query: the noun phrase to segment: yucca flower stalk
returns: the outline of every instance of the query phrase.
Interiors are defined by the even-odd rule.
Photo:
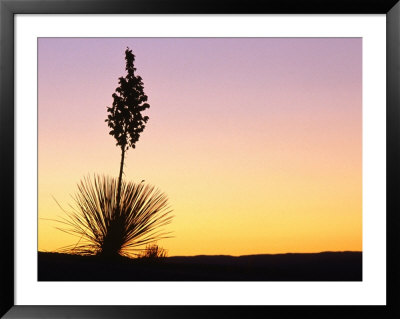
[[[119,255],[133,257],[144,246],[169,237],[170,232],[165,232],[161,228],[171,222],[172,218],[167,196],[153,186],[143,183],[135,183],[122,181],[120,193],[119,204],[117,199],[118,187],[118,179],[109,177],[94,175],[93,180],[89,177],[83,179],[78,185],[78,192],[73,196],[74,204],[70,205],[71,211],[65,211],[67,216],[58,221],[64,225],[58,229],[79,237],[79,241],[75,244],[62,248],[64,252],[86,255],[98,255],[110,257]]]

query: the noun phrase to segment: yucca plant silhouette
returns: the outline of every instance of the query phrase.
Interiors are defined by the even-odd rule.
[[[146,259],[154,260],[155,259],[162,259],[166,257],[167,257],[167,252],[164,248],[160,247],[156,244],[150,244],[146,246],[145,250],[144,250],[139,254],[138,255],[139,258]]]
[[[170,223],[172,218],[165,194],[152,186],[141,183],[124,182],[122,178],[125,159],[125,155],[129,148],[134,148],[150,117],[141,114],[151,106],[147,102],[148,98],[144,91],[144,85],[141,77],[136,74],[135,61],[135,56],[128,47],[125,51],[126,76],[119,77],[119,86],[114,90],[112,106],[107,107],[108,116],[105,120],[110,128],[109,134],[113,136],[117,141],[116,145],[121,149],[121,157],[118,179],[95,175],[93,179],[86,178],[78,184],[78,191],[74,198],[74,204],[71,212],[64,211],[68,216],[59,220],[65,226],[58,229],[71,234],[79,236],[78,244],[65,247],[60,250],[71,253],[109,256],[116,256],[120,255],[131,256],[142,246],[150,244],[167,237],[168,233],[163,232],[160,227]]]
[[[79,241],[74,245],[64,247],[60,250],[65,252],[84,255],[99,255],[109,257],[114,257],[119,255],[131,257],[136,255],[141,246],[150,244],[164,238],[169,238],[170,232],[165,232],[161,228],[171,222],[172,218],[167,196],[153,186],[144,183],[122,182],[120,192],[120,204],[117,203],[118,179],[109,177],[94,175],[93,180],[89,177],[83,179],[78,186],[78,191],[74,197],[74,204],[70,205],[71,211],[63,210],[67,215],[58,221],[64,225],[57,228],[65,232],[79,237]]]

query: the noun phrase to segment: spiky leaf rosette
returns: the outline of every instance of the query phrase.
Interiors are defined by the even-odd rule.
[[[140,246],[153,243],[161,239],[170,237],[168,232],[164,232],[161,228],[171,222],[172,218],[167,196],[153,186],[144,183],[122,182],[121,189],[121,200],[119,210],[117,206],[117,179],[109,177],[94,175],[93,180],[88,177],[83,179],[78,186],[78,191],[74,197],[74,205],[70,205],[72,211],[66,212],[67,217],[60,220],[64,226],[58,229],[80,238],[77,244],[62,248],[64,252],[87,255],[118,256],[116,255],[135,256]]]
[[[158,259],[162,259],[166,257],[167,257],[167,252],[164,248],[160,247],[156,244],[151,244],[146,246],[145,250],[144,250],[138,254],[138,257],[142,259],[147,259],[151,260]]]

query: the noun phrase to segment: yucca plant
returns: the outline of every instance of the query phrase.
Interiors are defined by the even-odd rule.
[[[167,196],[153,186],[143,183],[135,183],[122,181],[120,193],[120,204],[117,200],[118,179],[102,176],[94,175],[93,180],[89,177],[83,179],[78,185],[78,191],[74,197],[74,204],[70,206],[72,211],[64,211],[68,216],[59,220],[63,225],[60,230],[79,237],[79,241],[74,245],[64,247],[62,251],[76,254],[89,255],[98,255],[110,257],[121,255],[130,257],[136,255],[141,246],[147,245],[162,239],[171,237],[169,232],[165,232],[161,228],[171,222],[172,218]]]
[[[140,253],[139,253],[138,257],[144,259],[152,259],[150,260],[157,259],[161,259],[167,257],[167,252],[164,248],[160,247],[156,244],[150,244],[146,246],[145,250],[144,250]]]

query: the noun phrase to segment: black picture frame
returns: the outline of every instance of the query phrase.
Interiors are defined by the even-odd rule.
[[[399,161],[400,73],[400,5],[399,0],[314,0],[224,1],[144,0],[55,0],[51,1],[27,0],[0,0],[1,38],[1,102],[0,106],[1,178],[2,183],[0,217],[1,226],[0,236],[2,250],[0,262],[0,314],[6,318],[234,318],[256,318],[260,317],[277,318],[352,318],[359,316],[370,318],[400,318],[399,269],[397,246],[400,242],[399,233],[399,203],[397,196],[399,179],[398,166]],[[387,212],[387,306],[153,306],[31,306],[15,305],[14,270],[14,177],[15,170],[14,140],[14,14],[121,14],[133,13],[138,14],[279,14],[385,14],[387,23],[387,116],[386,120],[387,128]]]

